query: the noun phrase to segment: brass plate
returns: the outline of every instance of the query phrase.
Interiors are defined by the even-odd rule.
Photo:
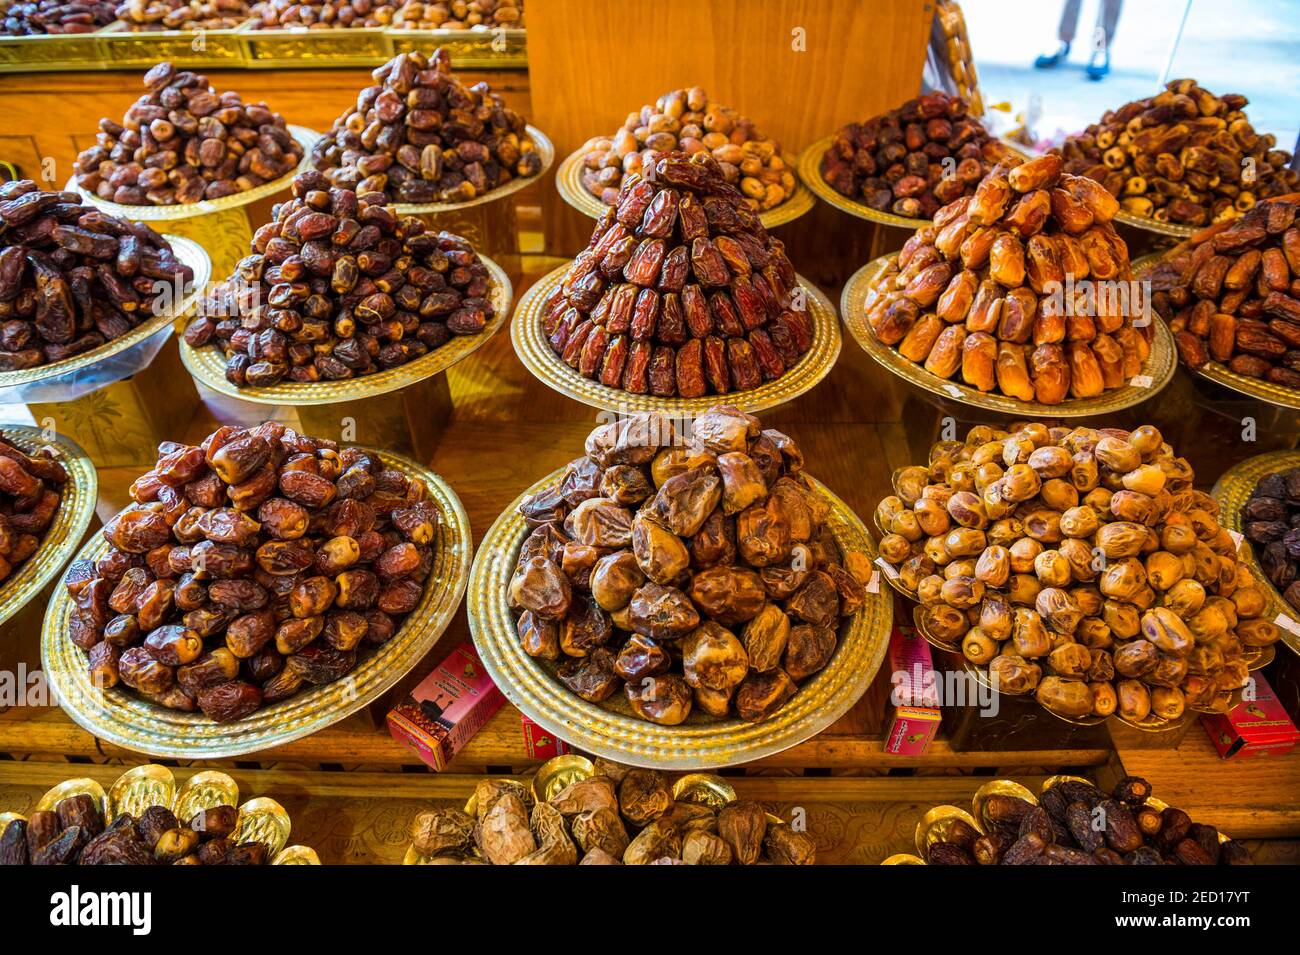
[[[655,411],[678,417],[695,417],[717,404],[733,405],[745,411],[754,412],[786,403],[812,389],[829,373],[840,351],[841,339],[833,305],[819,289],[800,276],[799,283],[806,290],[810,316],[814,325],[814,341],[808,352],[779,378],[751,390],[696,398],[660,397],[649,394],[640,395],[602,385],[598,381],[586,378],[559,358],[553,351],[542,329],[541,320],[545,301],[549,293],[562,282],[570,263],[561,266],[541,278],[521,298],[511,323],[511,339],[518,358],[534,376],[553,390],[595,408],[620,413]]]
[[[113,744],[139,752],[177,759],[229,758],[299,739],[342,719],[379,698],[426,655],[449,624],[459,606],[469,571],[472,546],[468,517],[454,491],[432,471],[391,452],[375,450],[384,461],[410,477],[423,479],[440,514],[433,568],[419,604],[389,641],[361,660],[351,673],[337,682],[305,690],[288,699],[261,708],[245,719],[226,724],[214,722],[200,712],[184,713],[157,706],[118,686],[103,693],[93,686],[86,672],[86,654],[67,638],[73,603],[62,588],[51,601],[44,623],[41,644],[42,665],[68,716],[89,732]],[[109,549],[102,535],[97,535],[81,550],[81,558],[96,559]]]
[[[882,861],[880,865],[926,865],[925,861],[918,856],[908,853],[899,853],[891,856]]]
[[[269,865],[306,865],[317,866],[321,864],[317,853],[309,847],[294,844],[283,849],[271,859]]]
[[[194,378],[212,390],[231,397],[259,404],[291,406],[325,405],[374,397],[398,390],[443,372],[484,345],[504,324],[510,311],[513,295],[512,284],[503,269],[487,256],[480,254],[480,258],[489,271],[491,285],[490,293],[495,315],[482,331],[474,335],[455,335],[443,346],[415,360],[396,367],[357,378],[309,383],[283,381],[275,385],[260,387],[239,387],[225,378],[226,360],[220,348],[213,343],[195,349],[181,336],[178,341],[182,361]]]
[[[118,19],[97,34],[99,54],[106,69],[147,69],[157,62],[172,61],[179,68],[227,69],[244,66],[244,55],[239,32],[240,25],[224,29],[162,29],[132,30],[130,23]]]
[[[854,339],[882,367],[923,390],[969,406],[1010,415],[1050,418],[1064,418],[1108,414],[1142,403],[1163,389],[1172,378],[1177,364],[1172,335],[1163,321],[1153,317],[1154,338],[1149,357],[1141,372],[1152,380],[1151,386],[1143,388],[1128,384],[1093,398],[1067,400],[1055,405],[1021,401],[996,393],[981,392],[961,382],[940,378],[899,354],[897,350],[878,341],[866,318],[865,301],[870,286],[883,272],[894,255],[890,254],[868,263],[851,276],[843,291],[841,305],[844,321]]]
[[[394,203],[389,207],[396,215],[434,215],[454,212],[496,201],[519,191],[542,180],[554,162],[555,154],[554,146],[548,137],[532,125],[527,125],[526,130],[542,159],[542,165],[537,174],[526,178],[517,177],[506,184],[465,202],[455,203]]]
[[[1269,474],[1300,466],[1300,450],[1283,450],[1255,456],[1237,464],[1221,476],[1211,491],[1212,497],[1220,503],[1220,525],[1236,533],[1242,532],[1241,508],[1250,497],[1258,481]],[[1275,621],[1280,615],[1292,621],[1300,632],[1300,611],[1290,606],[1262,570],[1251,542],[1243,538],[1238,549],[1238,556],[1258,578],[1269,602],[1264,617]],[[1300,633],[1279,625],[1282,634],[1281,641],[1295,653],[1300,654]]]
[[[564,159],[559,166],[556,176],[556,187],[562,198],[571,206],[590,218],[599,220],[608,207],[597,197],[591,194],[583,185],[581,179],[583,168],[583,150],[579,149]],[[771,209],[759,213],[759,218],[765,228],[769,230],[797,219],[809,211],[815,204],[815,197],[799,177],[797,163],[790,169],[796,178],[795,190],[786,200]]]
[[[97,32],[74,34],[51,34],[27,36],[0,37],[0,73],[17,72],[37,72],[95,69],[106,68],[100,60]]]
[[[1140,216],[1121,209],[1114,217],[1114,221],[1142,230],[1167,236],[1187,238],[1205,226],[1192,226],[1169,222],[1162,222],[1150,217]]]
[[[985,830],[976,818],[966,811],[952,805],[941,805],[929,810],[918,823],[915,833],[915,844],[919,857],[928,863],[929,850],[935,843],[943,841],[948,833],[954,828],[957,822],[963,822],[982,834]]]
[[[0,426],[0,433],[29,455],[42,447],[50,448],[68,473],[59,506],[36,551],[0,584],[0,625],[8,620],[45,588],[48,583],[67,566],[73,553],[80,545],[95,512],[97,497],[97,474],[93,463],[81,448],[69,438],[56,434],[47,442],[40,428],[15,425]]]
[[[111,821],[108,817],[109,803],[108,797],[101,785],[92,778],[73,778],[65,781],[53,787],[44,794],[35,807],[37,811],[54,811],[56,806],[65,798],[84,794],[90,796],[100,808],[106,824]]]
[[[221,771],[202,771],[191,776],[181,787],[175,798],[172,808],[179,819],[187,821],[201,811],[221,806],[237,806],[239,799],[239,788],[233,778]]]
[[[275,857],[286,846],[291,829],[291,821],[289,815],[279,803],[269,797],[258,797],[248,801],[239,808],[236,829],[231,838],[236,844],[253,841],[265,844],[268,848],[268,857]]]
[[[245,206],[288,189],[297,174],[312,168],[310,161],[311,148],[322,135],[307,128],[289,124],[286,129],[305,151],[297,168],[277,179],[250,190],[217,199],[207,199],[192,203],[165,206],[120,204],[102,199],[77,184],[75,178],[69,181],[66,188],[79,194],[85,204],[92,205],[109,214],[133,221],[154,222],[191,218]]]
[[[590,778],[595,775],[594,765],[584,757],[576,754],[567,754],[552,758],[539,766],[530,783],[530,791],[535,802],[547,802],[562,790],[574,783]]]
[[[769,720],[754,724],[735,719],[716,720],[694,713],[680,726],[660,726],[635,717],[620,693],[602,706],[581,699],[559,683],[541,662],[523,653],[507,601],[507,588],[527,527],[516,507],[531,494],[559,482],[564,469],[558,469],[525,491],[505,509],[483,538],[470,577],[467,608],[470,627],[479,653],[493,680],[511,702],[542,727],[581,750],[624,763],[660,769],[698,770],[734,765],[776,753],[803,742],[833,723],[856,702],[874,677],[883,660],[892,622],[892,596],[868,593],[865,606],[841,628],[841,638],[829,665],[804,683],[795,696]],[[831,506],[827,522],[842,552],[856,550],[873,557],[876,550],[865,528],[848,506],[817,481],[813,485]]]
[[[1038,799],[1030,790],[1020,784],[1008,779],[996,779],[980,787],[975,793],[972,799],[972,814],[979,823],[979,827],[983,832],[988,830],[989,824],[984,811],[990,797],[997,795],[1008,796],[1021,799],[1033,805],[1038,805]]]
[[[144,341],[186,315],[197,303],[211,276],[211,260],[202,246],[193,240],[165,233],[162,237],[171,245],[179,261],[194,271],[194,283],[190,293],[175,307],[143,322],[123,335],[87,352],[62,360],[27,369],[0,373],[0,394],[8,388],[45,381],[78,372]]]
[[[835,137],[831,135],[815,142],[804,150],[798,161],[798,176],[818,197],[838,209],[856,217],[894,228],[914,230],[931,225],[932,220],[906,217],[875,209],[865,204],[843,196],[828,184],[822,177],[820,169],[822,159]]]
[[[919,603],[913,607],[913,625],[927,643],[936,648],[948,652],[962,654],[962,641],[951,642],[943,640],[930,632],[925,621],[925,607]],[[1019,695],[1008,693],[999,689],[998,692],[1007,695]],[[975,668],[982,675],[985,671],[981,668]],[[899,588],[900,594],[904,592]]]
[[[137,818],[147,809],[154,806],[173,807],[177,792],[175,777],[169,768],[155,764],[145,764],[129,770],[115,781],[108,792],[108,818],[110,822],[123,813],[128,813]],[[187,825],[191,815],[178,820]]]
[[[717,810],[737,799],[737,795],[733,786],[724,778],[715,774],[705,773],[692,773],[678,778],[671,789],[675,801],[704,805]]]

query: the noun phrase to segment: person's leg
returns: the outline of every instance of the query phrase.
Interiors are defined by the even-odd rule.
[[[1054,53],[1041,55],[1035,59],[1035,67],[1041,69],[1052,68],[1067,58],[1072,43],[1076,32],[1081,8],[1081,0],[1065,0],[1058,29],[1058,36],[1061,44]]]
[[[1122,5],[1122,0],[1102,0],[1099,6],[1097,31],[1095,35],[1096,41],[1088,65],[1085,71],[1090,80],[1100,80],[1110,72],[1110,47],[1113,41]]]

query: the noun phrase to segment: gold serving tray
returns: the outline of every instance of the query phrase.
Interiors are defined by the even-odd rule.
[[[1269,474],[1300,466],[1300,450],[1283,450],[1255,456],[1237,464],[1220,477],[1210,493],[1220,504],[1220,524],[1238,535],[1242,530],[1241,508],[1250,497],[1258,481]],[[1241,537],[1238,549],[1239,559],[1246,563],[1259,580],[1269,603],[1265,616],[1277,623],[1282,634],[1281,641],[1295,653],[1300,653],[1300,612],[1292,608],[1264,573],[1256,557],[1253,543]],[[1290,622],[1290,626],[1278,622],[1280,618]]]
[[[137,818],[149,807],[162,806],[172,810],[181,824],[185,825],[199,811],[223,805],[238,806],[238,822],[231,838],[234,843],[257,841],[267,844],[271,865],[296,864],[320,865],[316,852],[305,846],[286,846],[292,828],[290,816],[278,802],[266,797],[254,798],[239,806],[239,787],[232,777],[222,772],[210,771],[196,773],[178,787],[172,771],[161,765],[148,764],[135,767],[122,774],[107,791],[95,780],[88,778],[69,779],[51,788],[37,803],[36,811],[51,811],[64,798],[83,794],[91,796],[101,807],[106,826],[124,812]],[[0,813],[0,832],[11,820],[25,818],[16,813]]]
[[[714,719],[695,712],[680,726],[661,726],[635,717],[621,693],[600,705],[583,700],[554,679],[554,667],[527,655],[520,645],[506,595],[520,546],[529,530],[516,508],[531,494],[559,483],[564,469],[557,469],[516,498],[501,514],[483,538],[471,573],[468,595],[468,618],[476,647],[493,680],[511,702],[541,726],[579,749],[624,763],[667,770],[712,769],[746,762],[783,751],[812,737],[843,715],[861,696],[882,664],[892,624],[892,597],[869,592],[864,607],[841,626],[840,640],[829,664],[803,684],[793,698],[769,720],[754,724],[737,719]],[[827,522],[842,552],[859,551],[874,558],[875,546],[860,519],[821,483],[812,484],[831,507]]]
[[[865,204],[843,196],[828,184],[822,177],[820,169],[823,157],[835,139],[833,134],[813,143],[802,152],[798,164],[798,176],[819,198],[838,209],[856,217],[890,227],[913,230],[929,226],[933,220],[907,217],[875,209]]]
[[[101,739],[134,751],[175,759],[210,759],[235,757],[299,739],[342,719],[379,698],[425,656],[445,630],[459,606],[469,572],[472,544],[468,518],[460,501],[448,484],[432,471],[390,451],[374,449],[388,465],[425,482],[440,513],[432,570],[419,604],[389,641],[369,653],[342,679],[327,685],[310,687],[285,700],[262,707],[243,720],[219,724],[198,711],[190,713],[167,709],[142,699],[123,686],[103,691],[93,685],[86,671],[86,652],[75,646],[68,636],[73,603],[63,588],[51,600],[40,641],[43,668],[66,713],[80,726]],[[97,535],[80,551],[79,558],[95,560],[109,549],[102,535]]]
[[[511,339],[518,358],[536,378],[555,391],[595,408],[622,413],[661,411],[672,416],[695,417],[717,404],[729,404],[751,413],[786,403],[812,389],[829,373],[839,354],[841,338],[833,306],[828,298],[810,282],[798,276],[798,281],[807,294],[808,311],[814,325],[814,341],[808,352],[779,378],[751,390],[696,398],[660,397],[649,394],[636,394],[602,385],[599,381],[584,377],[553,352],[542,329],[541,320],[546,298],[561,283],[571,263],[566,263],[539,279],[521,298],[511,324]]]
[[[1130,383],[1092,398],[1067,400],[1055,405],[1021,401],[998,393],[982,392],[959,381],[941,378],[905,358],[894,348],[880,343],[866,319],[865,301],[872,284],[880,277],[896,254],[892,253],[868,263],[850,277],[842,294],[841,309],[847,329],[865,352],[884,368],[927,392],[976,408],[1011,415],[1054,419],[1108,414],[1140,404],[1162,390],[1172,379],[1177,363],[1172,334],[1163,321],[1153,315],[1154,340],[1142,374],[1151,380],[1149,387],[1139,387]]]
[[[87,352],[59,361],[49,363],[32,368],[0,373],[0,397],[5,389],[49,380],[80,372],[99,362],[116,355],[142,342],[186,316],[196,305],[211,276],[211,260],[203,247],[193,240],[165,233],[163,238],[170,244],[179,261],[193,270],[194,282],[188,294],[173,308],[156,315],[133,328],[125,334]]]
[[[1140,216],[1122,209],[1114,216],[1114,221],[1131,227],[1165,236],[1181,238],[1187,238],[1205,226],[1192,226],[1169,222],[1163,222],[1150,217]]]
[[[66,70],[102,70],[108,68],[100,53],[97,32],[90,33],[23,36],[0,36],[0,73],[21,72],[46,72]]]
[[[63,487],[59,506],[36,551],[0,584],[0,625],[5,622],[26,605],[66,566],[85,535],[94,513],[97,499],[97,474],[93,463],[81,448],[69,438],[56,434],[47,437],[41,428],[13,425],[0,426],[0,434],[30,455],[42,448],[50,448],[69,476]]]
[[[118,70],[135,69],[146,70],[159,62],[171,61],[179,68],[228,69],[244,65],[244,53],[239,28],[204,30],[131,30],[132,23],[117,21],[95,34],[104,69]]]
[[[563,160],[556,175],[556,186],[562,198],[571,206],[592,219],[600,219],[608,207],[597,197],[591,194],[582,184],[581,177],[583,170],[583,150],[579,149]],[[759,213],[759,218],[765,228],[770,229],[794,221],[810,210],[815,204],[815,197],[800,178],[797,163],[790,168],[796,179],[795,191],[785,201],[771,209]]]
[[[369,375],[345,380],[304,383],[285,381],[265,387],[239,387],[225,378],[226,360],[220,348],[212,343],[195,349],[181,336],[178,341],[182,361],[194,378],[209,388],[224,395],[259,404],[294,406],[325,405],[374,397],[398,390],[443,372],[484,345],[504,324],[510,311],[513,295],[512,285],[504,270],[489,257],[479,254],[490,275],[490,293],[495,315],[482,331],[473,335],[455,335],[443,346],[411,362]]]
[[[526,130],[542,160],[542,165],[536,175],[524,178],[516,177],[504,185],[464,202],[456,203],[394,203],[389,207],[396,215],[438,215],[451,213],[493,202],[520,191],[541,181],[553,164],[555,156],[554,146],[548,137],[533,125],[527,125]]]

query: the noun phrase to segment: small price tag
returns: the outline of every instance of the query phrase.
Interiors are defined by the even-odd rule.
[[[1234,542],[1234,544],[1239,550],[1244,541],[1244,537],[1242,533],[1231,529],[1227,529],[1227,532]]]
[[[1284,613],[1279,613],[1275,619],[1275,624],[1290,632],[1295,635],[1300,635],[1300,624]]]
[[[957,398],[963,398],[963,391],[956,385],[951,383],[947,383],[943,386],[943,390],[952,397]]]
[[[1130,380],[1130,384],[1134,387],[1148,389],[1152,386],[1154,381],[1152,377],[1148,375],[1137,375]]]
[[[876,563],[883,569],[890,580],[897,580],[899,575],[893,566],[882,557],[878,557]]]
[[[880,575],[879,571],[873,571],[871,576],[865,588],[868,593],[877,594],[880,592]]]

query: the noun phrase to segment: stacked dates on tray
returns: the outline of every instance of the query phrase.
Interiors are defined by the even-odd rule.
[[[798,685],[829,664],[836,649],[840,624],[863,606],[865,555],[841,552],[827,523],[828,503],[802,473],[802,456],[792,439],[733,407],[717,406],[695,420],[689,443],[678,442],[672,421],[658,415],[637,415],[599,427],[587,437],[586,456],[569,463],[560,484],[538,491],[519,508],[534,530],[522,544],[508,594],[521,644],[527,654],[558,666],[556,678],[581,698],[599,704],[621,690],[637,717],[664,725],[680,725],[695,708],[717,718],[734,714],[754,723],[772,717],[797,691]]]
[[[240,719],[307,686],[331,683],[351,671],[366,648],[385,643],[422,599],[440,514],[423,485],[366,451],[304,436],[269,422],[249,430],[223,426],[197,446],[164,443],[156,466],[131,484],[132,504],[107,524],[102,533],[110,548],[97,559],[74,561],[64,580],[73,604],[69,638],[88,653],[92,682],[105,690],[121,683],[152,702],[183,711],[199,710],[220,723]]]
[[[616,205],[601,219],[588,244],[543,306],[542,330],[556,355],[583,376],[632,393],[687,398],[749,390],[781,377],[813,346],[814,326],[796,277],[782,244],[770,237],[739,191],[725,181],[717,162],[706,153],[674,152],[660,155],[645,176],[626,176]]]
[[[168,242],[145,225],[111,216],[83,203],[76,193],[43,192],[29,179],[0,184],[0,372],[28,369],[69,358],[105,344],[152,318],[195,278],[191,269],[178,261]]]
[[[1244,535],[1253,545],[1262,570],[1292,608],[1300,611],[1300,468],[1290,468],[1261,478],[1241,509],[1242,529]]]
[[[30,455],[0,435],[0,581],[7,579],[40,547],[42,536],[50,525],[61,502],[63,487],[68,477],[66,470],[45,448]]]
[[[1267,598],[1248,567],[1237,560],[1234,538],[1217,523],[1217,503],[1193,487],[1193,472],[1150,425],[1132,431],[1052,428],[1033,422],[1005,432],[977,425],[963,442],[941,442],[933,447],[929,467],[907,467],[895,476],[895,495],[880,502],[875,520],[884,534],[879,552],[922,605],[920,622],[928,637],[955,646],[1005,694],[1033,694],[1047,710],[1070,721],[1117,715],[1128,723],[1179,719],[1187,709],[1222,713],[1248,676],[1247,651],[1274,643],[1281,636],[1277,626],[1262,618]]]
[[[479,334],[493,316],[488,269],[465,239],[447,232],[429,232],[421,219],[393,214],[382,192],[359,194],[348,188],[332,186],[322,173],[310,170],[293,179],[293,199],[277,206],[275,220],[256,231],[252,253],[237,264],[235,274],[207,297],[184,335],[193,348],[216,342],[227,356],[226,379],[238,386],[270,386],[285,380],[304,383],[355,378],[403,365],[448,343],[453,336]]]

